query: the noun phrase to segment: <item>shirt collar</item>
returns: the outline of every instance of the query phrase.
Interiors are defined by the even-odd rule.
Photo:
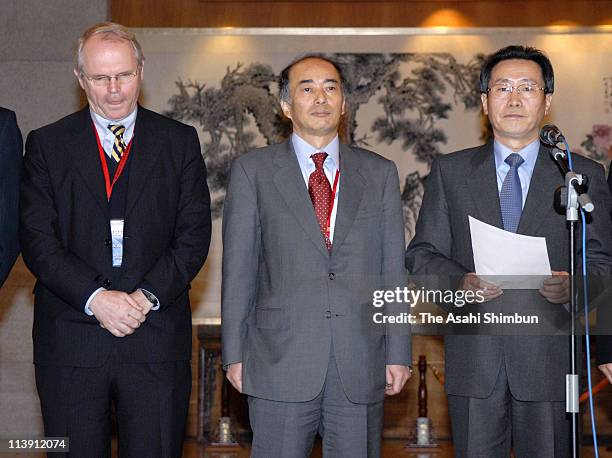
[[[132,132],[135,123],[137,111],[137,106],[133,111],[124,118],[119,120],[109,120],[103,117],[97,113],[90,109],[90,113],[94,123],[99,131],[104,132],[109,132],[108,127],[109,124],[120,124],[124,126],[126,132]]]
[[[311,145],[294,132],[291,137],[291,139],[298,161],[302,165],[307,164],[312,154],[319,152],[324,152],[328,154],[328,158],[333,161],[332,165],[336,168],[339,168],[339,138],[337,134],[331,141],[329,144],[319,149]]]
[[[495,160],[498,168],[503,165],[506,165],[505,160],[510,154],[515,153],[519,154],[524,160],[524,167],[531,170],[534,168],[540,148],[540,143],[539,139],[537,139],[518,151],[514,151],[496,140],[494,142],[494,150]]]

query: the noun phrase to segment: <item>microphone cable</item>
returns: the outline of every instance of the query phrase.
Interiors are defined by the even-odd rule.
[[[587,262],[586,249],[586,238],[587,230],[585,213],[584,209],[580,208],[580,212],[582,225],[581,235],[582,243],[582,257],[583,293],[584,307],[585,329],[586,362],[587,372],[587,381],[589,397],[589,406],[595,458],[599,458],[597,436],[597,432],[594,409],[591,369],[590,340],[588,297]],[[568,144],[564,138],[563,142],[566,149],[569,170],[573,172],[573,167],[572,154]]]

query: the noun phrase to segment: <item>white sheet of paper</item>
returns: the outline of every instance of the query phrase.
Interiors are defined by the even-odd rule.
[[[528,236],[508,232],[469,216],[469,222],[475,269],[475,273],[479,276],[503,276],[503,278],[495,278],[492,282],[504,289],[539,289],[544,278],[552,275],[545,238]]]

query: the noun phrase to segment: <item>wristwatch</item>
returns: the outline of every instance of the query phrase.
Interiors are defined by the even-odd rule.
[[[159,302],[157,298],[153,294],[148,291],[144,289],[140,288],[139,290],[140,290],[149,302],[151,302],[153,307],[157,307],[159,304]]]

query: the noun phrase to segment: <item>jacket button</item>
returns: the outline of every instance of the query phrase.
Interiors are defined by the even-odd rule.
[[[112,244],[112,243],[111,239],[106,238],[104,242],[106,246],[111,246]]]
[[[109,279],[105,279],[102,283],[102,286],[105,288],[110,288],[112,284],[110,280]]]
[[[328,275],[328,277],[330,280],[334,280],[335,276],[336,275],[332,272],[331,271]]]
[[[332,311],[326,311],[325,314],[325,318],[330,319],[332,315],[331,312]]]

